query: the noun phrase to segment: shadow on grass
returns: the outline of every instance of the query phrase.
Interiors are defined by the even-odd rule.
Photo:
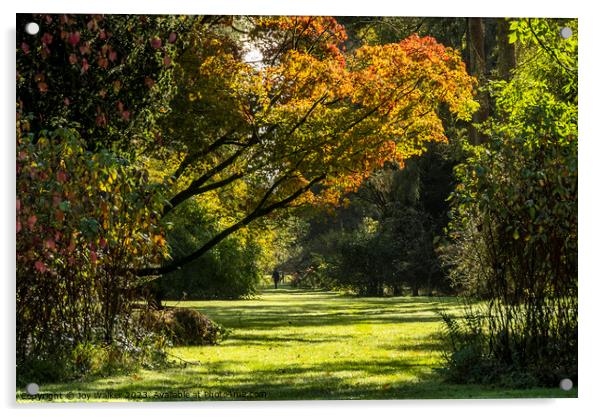
[[[101,391],[116,393],[122,392],[159,393],[182,391],[187,392],[233,393],[242,392],[265,392],[267,400],[320,399],[355,399],[392,398],[391,394],[402,387],[398,385],[393,387],[389,384],[374,384],[362,379],[411,370],[412,376],[422,384],[432,378],[429,367],[424,365],[402,360],[380,360],[369,364],[352,361],[333,361],[311,366],[305,366],[298,364],[248,372],[231,372],[232,367],[240,364],[232,361],[214,361],[205,366],[183,369],[168,369],[162,378],[133,381],[122,384],[98,385],[92,381],[85,385],[79,385],[75,392],[92,394]],[[350,379],[349,373],[356,374],[356,378]],[[166,400],[160,396],[154,400]]]
[[[291,334],[280,335],[264,334],[243,335],[239,334],[236,334],[231,337],[231,344],[248,346],[253,345],[264,345],[279,346],[292,343],[303,344],[315,344],[337,342],[343,342],[352,336],[343,336],[339,335],[333,336],[322,336],[309,338]]]
[[[247,302],[240,301],[231,306],[226,306],[221,303],[215,305],[210,302],[188,302],[187,306],[198,310],[227,326],[234,328],[251,328],[259,330],[272,329],[278,326],[297,327],[366,324],[393,324],[427,322],[437,322],[441,320],[436,313],[438,308],[447,304],[437,299],[422,297],[361,298],[341,295],[337,293],[289,289],[263,291],[264,298]]]
[[[126,384],[100,387],[92,383],[85,386],[79,386],[75,391],[79,393],[97,393],[101,391],[116,393],[123,392],[129,393],[134,392],[149,393],[149,400],[166,401],[181,401],[182,398],[153,397],[153,393],[203,393],[200,397],[188,398],[192,400],[299,400],[371,399],[498,398],[574,397],[577,393],[551,389],[535,389],[523,390],[503,389],[478,385],[459,385],[443,383],[428,365],[418,364],[402,360],[379,360],[369,364],[350,361],[333,361],[311,366],[294,365],[251,372],[232,372],[231,367],[239,364],[229,361],[214,361],[206,366],[184,369],[173,369],[166,371],[162,378],[133,381]],[[396,374],[402,371],[411,374],[406,381],[386,384],[372,382],[371,377],[387,374]],[[236,397],[236,393],[262,393],[262,396],[255,398],[244,398]],[[356,373],[355,378],[348,378],[349,373]]]
[[[422,297],[360,298],[329,292],[285,288],[265,290],[258,299],[232,301],[188,301],[179,306],[198,309],[213,319],[232,329],[233,333],[221,346],[193,347],[183,353],[198,358],[199,365],[171,368],[118,377],[90,379],[86,381],[48,386],[47,391],[70,391],[88,393],[111,390],[117,392],[153,392],[186,391],[218,393],[239,392],[263,392],[267,400],[328,399],[474,398],[575,396],[558,390],[506,390],[482,386],[452,385],[444,382],[433,369],[440,366],[438,359],[443,345],[432,335],[438,321],[437,308],[455,308],[455,301],[438,298]],[[211,396],[194,400],[254,399]],[[364,331],[372,325],[378,325],[374,335]],[[171,398],[160,397],[146,399],[166,401]],[[339,356],[339,346],[346,352]]]

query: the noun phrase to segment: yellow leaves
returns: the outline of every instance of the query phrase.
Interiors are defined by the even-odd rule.
[[[106,192],[110,191],[110,189],[109,184],[104,182],[105,181],[100,181],[98,184],[98,189],[101,191]]]
[[[108,216],[109,214],[109,205],[106,201],[102,201],[100,204],[100,206],[101,212],[103,216]]]
[[[108,184],[113,184],[117,179],[118,174],[116,169],[115,168],[111,168],[110,167],[108,176],[107,178]]]
[[[153,241],[156,245],[160,246],[164,246],[166,243],[166,242],[165,238],[161,235],[154,235],[153,237]]]

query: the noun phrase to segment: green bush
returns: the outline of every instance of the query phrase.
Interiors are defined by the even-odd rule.
[[[98,376],[105,376],[117,374],[134,372],[140,368],[154,369],[170,365],[165,350],[172,344],[162,335],[137,328],[135,333],[126,337],[118,331],[117,337],[111,343],[99,342],[83,342],[76,344],[72,349],[48,357],[30,358],[18,364],[17,385],[24,385],[30,382],[47,383],[72,380]]]
[[[179,300],[183,298],[190,299],[235,299],[255,294],[263,273],[261,266],[264,255],[262,246],[251,237],[238,233],[229,237],[198,259],[173,272],[166,274],[156,282],[163,299]],[[177,259],[195,250],[218,232],[216,226],[203,207],[195,201],[190,200],[178,208],[178,218],[173,218],[174,224],[167,236],[172,258]]]
[[[489,142],[481,146],[466,146],[467,160],[456,167],[457,186],[451,197],[452,204],[450,230],[453,245],[448,250],[447,255],[455,288],[483,301],[478,310],[479,338],[469,331],[455,336],[465,343],[450,343],[448,371],[459,382],[474,382],[480,376],[499,385],[525,385],[556,386],[562,378],[577,379],[578,276],[577,269],[577,158],[578,140],[576,96],[554,86],[559,81],[570,87],[577,72],[566,73],[551,85],[549,75],[526,72],[520,67],[510,82],[491,83],[490,87],[496,106],[496,115],[484,125],[489,136]],[[576,61],[576,38],[555,52],[568,62]],[[540,22],[533,22],[549,39],[556,41],[558,30]],[[466,315],[455,328],[471,329],[471,315]],[[544,70],[549,64],[549,58],[537,63]],[[485,372],[479,371],[483,363],[490,368]]]
[[[69,372],[80,372],[69,353],[86,345],[103,346],[125,338],[133,345],[139,345],[140,339],[134,336],[137,324],[128,319],[139,280],[133,271],[145,265],[161,262],[167,251],[157,212],[162,205],[161,188],[149,184],[147,172],[106,150],[90,152],[77,131],[69,129],[31,133],[28,119],[22,119],[17,123],[16,312],[16,328],[17,372],[39,373],[42,379]]]
[[[26,362],[22,362],[17,365],[17,371],[16,380],[17,386],[24,386],[29,383],[34,382],[38,384],[59,381],[63,381],[73,377],[66,365],[66,361],[55,356],[51,358],[28,358]]]

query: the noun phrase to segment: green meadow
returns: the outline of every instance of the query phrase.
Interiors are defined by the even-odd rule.
[[[197,301],[181,302],[178,306],[198,309],[231,330],[229,337],[219,345],[171,348],[170,355],[179,364],[168,368],[140,371],[132,374],[41,386],[38,398],[17,393],[19,401],[37,401],[43,398],[54,401],[87,401],[250,400],[389,399],[577,397],[576,389],[566,392],[559,389],[508,389],[477,385],[453,385],[445,382],[436,370],[442,363],[442,346],[437,334],[442,328],[442,323],[436,312],[440,309],[459,314],[461,310],[455,298],[418,297],[362,298],[330,292],[285,288],[279,289],[263,289],[254,299],[230,301]]]

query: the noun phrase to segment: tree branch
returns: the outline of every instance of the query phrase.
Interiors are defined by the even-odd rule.
[[[266,215],[278,209],[283,208],[306,192],[314,185],[325,178],[325,173],[311,180],[311,181],[287,197],[266,207],[257,206],[254,210],[241,220],[220,232],[194,252],[167,265],[161,267],[151,268],[144,268],[136,271],[136,275],[140,277],[166,274],[172,272],[193,261],[199,258],[230,235],[258,218]]]
[[[174,174],[175,177],[178,178],[182,175],[184,171],[193,161],[206,155],[215,150],[223,145],[230,143],[229,141],[230,137],[235,130],[236,129],[232,129],[212,143],[206,148],[202,150],[188,154],[184,159]]]
[[[232,175],[224,179],[217,181],[211,183],[201,187],[195,188],[188,188],[179,193],[170,200],[168,204],[165,205],[162,213],[162,217],[164,217],[173,210],[177,206],[193,196],[200,195],[209,191],[223,187],[233,182],[238,179],[242,178],[244,174],[240,172]]]
[[[201,194],[198,191],[200,187],[215,175],[234,163],[238,158],[248,147],[243,147],[239,149],[229,157],[192,182],[186,189],[180,192],[170,199],[169,203],[164,206],[162,215],[164,216],[180,204],[193,195]],[[233,178],[232,181],[226,182],[227,184],[238,178]],[[221,183],[219,181],[214,184]],[[217,188],[216,186],[211,189]]]

